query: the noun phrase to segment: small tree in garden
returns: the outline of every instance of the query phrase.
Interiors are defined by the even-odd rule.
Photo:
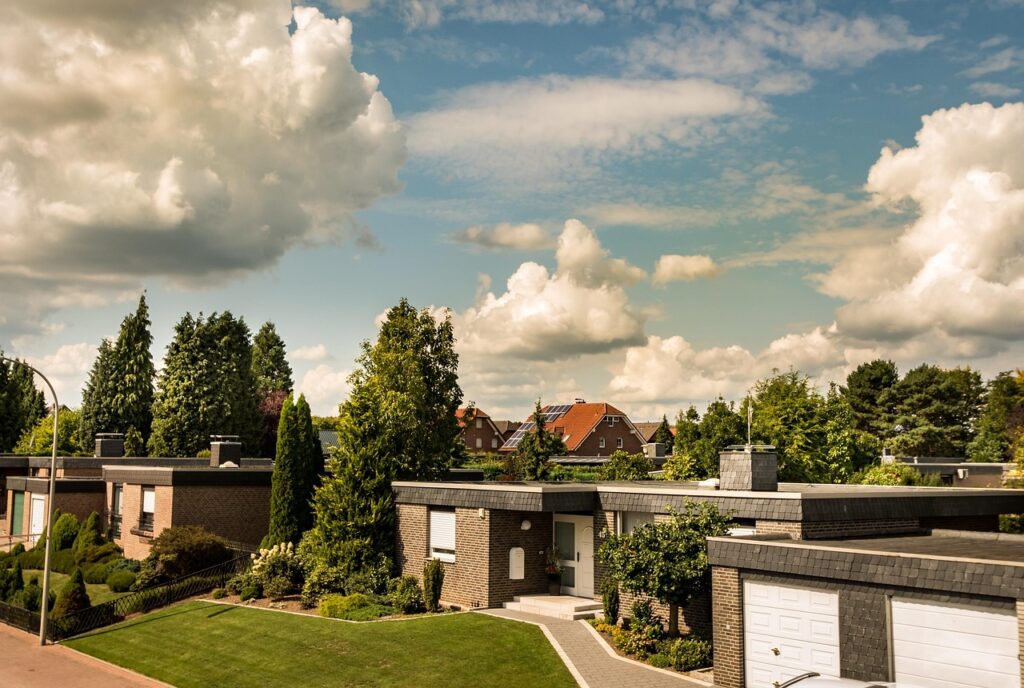
[[[687,501],[681,511],[673,512],[669,520],[642,525],[629,534],[611,535],[600,547],[598,556],[613,579],[628,591],[653,597],[668,605],[670,610],[669,635],[678,635],[678,609],[709,588],[710,574],[707,552],[707,537],[727,535],[729,518],[713,505],[705,502]]]
[[[88,550],[95,546],[103,544],[104,540],[100,530],[101,526],[100,517],[96,511],[92,511],[89,515],[86,520],[81,526],[75,539],[72,546],[72,550],[77,561],[81,561]]]
[[[76,568],[71,577],[64,585],[60,591],[52,613],[54,617],[64,616],[81,611],[90,607],[91,602],[87,592],[83,575],[80,568]]]
[[[545,478],[548,470],[547,462],[553,456],[565,454],[567,450],[561,438],[547,431],[544,417],[542,413],[540,400],[537,400],[532,418],[535,427],[526,433],[519,442],[511,459],[512,466],[509,474],[516,478],[528,480],[540,480]]]
[[[442,593],[442,589],[445,575],[444,567],[441,561],[437,559],[432,559],[425,564],[423,579],[424,601],[428,612],[437,612],[439,609],[439,601]]]

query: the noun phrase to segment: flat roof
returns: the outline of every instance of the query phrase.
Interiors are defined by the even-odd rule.
[[[784,536],[739,536],[708,538],[709,560],[712,566],[729,567],[756,574],[777,574],[843,581],[852,581],[901,588],[916,588],[999,598],[1024,599],[1024,537],[1001,534],[935,530],[930,533],[906,536],[855,538],[840,540],[791,540]]]
[[[423,482],[395,481],[393,487],[398,503],[542,511],[603,509],[662,513],[679,508],[689,499],[712,502],[735,517],[807,522],[820,521],[917,518],[1024,513],[1024,491],[998,488],[928,487],[889,487],[883,486],[780,483],[778,491],[738,491],[699,486],[696,482],[650,481],[551,482],[535,481],[508,482],[492,481]]]
[[[231,486],[254,485],[270,485],[273,471],[271,467],[195,467],[151,466],[116,466],[104,465],[102,479],[107,482],[152,485],[225,485]]]

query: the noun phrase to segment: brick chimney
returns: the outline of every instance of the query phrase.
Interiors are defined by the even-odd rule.
[[[223,467],[229,463],[236,467],[241,466],[241,444],[237,435],[213,435],[211,438],[211,456],[210,463],[211,467]]]
[[[720,490],[760,491],[773,492],[778,490],[777,463],[777,455],[774,447],[765,445],[732,445],[720,453]]]
[[[98,433],[95,437],[95,445],[94,456],[100,458],[118,458],[124,456],[124,435],[121,433]]]

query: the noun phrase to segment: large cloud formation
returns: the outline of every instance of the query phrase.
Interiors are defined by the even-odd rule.
[[[221,279],[270,266],[290,248],[309,241],[373,240],[353,219],[352,213],[398,188],[397,171],[405,159],[404,136],[374,76],[358,72],[352,65],[352,25],[346,18],[329,19],[313,8],[292,7],[287,0],[235,0],[140,3],[118,0],[96,4],[65,0],[14,0],[0,6],[0,260],[0,328],[11,334],[30,330],[55,305],[96,301],[97,295],[137,285],[143,277],[160,276],[186,284]]]

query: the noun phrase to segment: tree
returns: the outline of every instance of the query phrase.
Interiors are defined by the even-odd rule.
[[[26,432],[37,424],[47,413],[46,403],[42,392],[36,388],[32,371],[23,365],[0,359],[0,453],[10,452]],[[4,352],[0,350],[0,357]]]
[[[719,453],[728,446],[744,442],[746,424],[742,417],[735,411],[734,404],[720,397],[709,404],[697,429],[697,437],[690,445],[692,449],[685,449],[687,440],[682,440],[684,451],[688,455],[692,468],[692,475],[687,479],[701,479],[719,476]],[[691,432],[685,425],[678,425],[680,431]],[[681,437],[678,433],[676,447],[680,446]],[[691,414],[687,411],[688,422]]]
[[[258,400],[261,419],[262,437],[259,456],[272,457],[276,445],[278,424],[281,407],[285,397],[292,392],[294,385],[292,377],[292,370],[286,358],[285,345],[272,322],[265,322],[253,339],[252,370]]]
[[[80,563],[87,558],[91,550],[95,547],[104,543],[104,539],[101,531],[102,525],[98,512],[92,511],[79,529],[72,546],[72,551],[76,562]]]
[[[667,417],[663,415],[662,421],[652,438],[652,442],[662,444],[665,448],[665,452],[668,454],[672,453],[674,438]]]
[[[848,402],[855,430],[872,434],[878,438],[883,438],[891,432],[895,411],[894,404],[895,400],[894,391],[899,379],[898,371],[894,362],[890,360],[877,359],[860,365],[847,376],[846,385],[841,390]]]
[[[200,451],[209,447],[209,436],[215,434],[239,435],[244,446],[251,452],[257,452],[260,438],[257,402],[252,374],[252,354],[248,328],[243,319],[236,319],[229,311],[222,314],[214,313],[206,319],[186,314],[175,328],[175,336],[168,348],[153,410],[153,429],[149,444],[150,455],[168,456],[194,456]]]
[[[673,440],[673,454],[676,450],[691,451],[695,448],[695,445],[700,436],[700,416],[695,407],[691,404],[685,412],[680,411],[676,420],[676,431]]]
[[[752,440],[756,442],[775,446],[778,457],[778,473],[780,481],[795,482],[830,482],[831,478],[825,454],[826,440],[824,409],[824,400],[811,384],[809,378],[797,371],[782,373],[776,371],[773,376],[756,382],[751,395],[743,403],[744,414],[749,404],[753,404]]]
[[[265,547],[281,543],[298,543],[303,532],[312,527],[312,511],[311,502],[318,473],[318,465],[322,465],[322,459],[317,460],[318,445],[314,443],[308,405],[302,396],[294,404],[290,396],[284,400],[277,436],[277,446],[272,478],[271,509],[269,532],[264,541]]]
[[[695,597],[708,590],[710,583],[710,570],[707,551],[707,537],[727,535],[730,518],[710,503],[688,501],[681,511],[672,513],[669,520],[645,524],[626,534],[610,535],[598,549],[598,557],[608,573],[624,589],[633,593],[651,596],[668,605],[670,610],[669,635],[678,635],[678,608],[687,606]]]
[[[145,442],[151,433],[155,370],[151,354],[152,340],[148,307],[143,293],[134,313],[126,316],[122,322],[117,339],[113,342],[102,340],[82,394],[81,423],[79,434],[83,450],[91,451],[96,434],[102,432],[139,433]]]
[[[85,584],[84,578],[80,568],[76,568],[71,576],[61,589],[53,609],[53,618],[70,615],[89,608],[91,603]]]
[[[984,392],[980,375],[969,368],[944,370],[932,365],[923,364],[907,372],[896,387],[897,403],[894,429],[897,433],[890,443],[894,453],[906,455],[960,457],[966,455],[967,447],[974,435],[973,427],[980,413]]]
[[[1024,421],[1024,386],[1018,377],[1009,372],[1002,372],[988,383],[985,405],[978,419],[976,437],[968,444],[967,453],[970,461],[981,462],[1004,462],[1013,460],[1016,445],[1021,435],[1021,426]]]
[[[878,456],[878,445],[869,434],[858,432],[854,427],[853,413],[848,400],[834,383],[831,385],[822,410],[824,415],[824,473],[830,482],[845,483],[856,469],[869,464]]]
[[[649,473],[655,469],[653,461],[643,453],[631,454],[623,450],[617,450],[610,455],[608,463],[601,468],[601,480],[610,480],[633,481],[651,479]]]
[[[391,559],[394,545],[394,507],[390,484],[394,478],[429,480],[439,479],[461,453],[460,430],[456,414],[463,398],[457,379],[458,358],[450,316],[438,321],[428,310],[417,311],[405,299],[387,312],[375,343],[364,342],[356,371],[350,377],[351,393],[340,409],[338,449],[314,496],[315,525],[303,539],[302,548],[321,568],[326,567],[353,573],[378,565],[380,558]]]
[[[548,474],[548,460],[553,456],[564,455],[567,451],[564,443],[560,437],[551,433],[546,430],[546,424],[540,401],[538,399],[531,420],[535,426],[525,433],[511,457],[511,464],[509,474],[517,478],[528,480],[542,480]]]
[[[14,449],[14,453],[33,456],[49,456],[52,450],[53,426],[52,416],[40,419],[35,426],[24,433]],[[58,414],[58,435],[57,450],[59,456],[71,456],[80,455],[81,451],[78,434],[80,425],[79,415],[77,411],[62,407]]]

